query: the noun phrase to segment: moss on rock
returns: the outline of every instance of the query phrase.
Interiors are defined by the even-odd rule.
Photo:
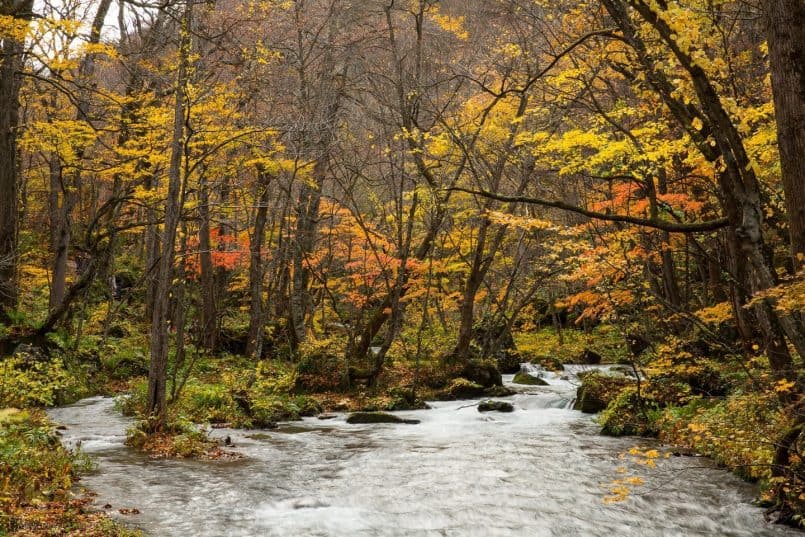
[[[356,412],[349,415],[346,420],[349,424],[363,424],[386,423],[418,424],[421,421],[414,419],[408,419],[383,412]]]
[[[514,409],[512,404],[508,402],[504,401],[499,401],[488,400],[481,402],[478,406],[478,412],[487,412],[492,411],[508,413],[509,412],[513,412]]]
[[[522,371],[515,374],[512,382],[516,384],[524,385],[541,386],[546,386],[550,384],[543,379]]]
[[[616,398],[624,388],[634,383],[633,379],[621,376],[613,376],[604,374],[596,371],[583,375],[582,384],[577,390],[576,400],[573,409],[588,413],[596,413],[606,409],[610,402]]]

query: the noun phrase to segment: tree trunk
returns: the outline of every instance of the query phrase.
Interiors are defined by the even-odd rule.
[[[265,319],[263,313],[263,281],[264,275],[262,259],[262,248],[264,240],[270,194],[269,184],[271,179],[263,172],[259,172],[259,178],[258,187],[260,191],[258,199],[258,205],[255,218],[254,230],[250,243],[250,262],[249,271],[250,293],[250,321],[246,352],[247,356],[258,359],[262,356],[263,336]]]
[[[778,137],[783,185],[785,193],[791,248],[794,265],[798,270],[805,265],[805,3],[801,0],[768,0],[762,3],[766,14],[768,44]]]
[[[0,274],[0,320],[6,317],[9,311],[16,309],[19,291],[17,277],[19,208],[19,169],[17,141],[20,124],[20,110],[19,97],[21,82],[21,71],[24,65],[24,43],[13,39],[3,38],[0,47],[0,194]],[[17,20],[30,21],[32,17],[33,0],[0,0],[0,15],[10,16]]]
[[[323,153],[315,163],[313,173],[315,185],[302,184],[297,209],[296,239],[293,248],[293,265],[291,297],[290,303],[292,343],[294,347],[306,339],[306,320],[311,304],[309,288],[310,284],[310,272],[307,266],[309,256],[313,251],[315,245],[321,197],[321,189],[324,183],[325,161],[326,157]]]
[[[734,234],[733,239],[737,264],[746,264],[751,268],[756,292],[765,290],[777,285],[777,277],[768,255],[763,235],[763,208],[760,187],[746,152],[741,136],[721,102],[717,92],[706,73],[676,41],[674,32],[663,18],[645,0],[630,0],[626,2],[638,13],[642,20],[651,25],[689,76],[701,107],[700,111],[688,104],[682,104],[673,94],[673,86],[664,74],[656,69],[628,14],[623,0],[601,0],[637,53],[647,73],[647,79],[658,92],[681,125],[691,136],[704,156],[712,161],[722,157],[725,168],[718,176],[722,205]],[[769,323],[759,323],[765,339],[776,350],[788,355],[786,342],[774,340],[780,336],[772,329],[779,325],[801,356],[805,355],[805,339],[800,321],[790,315],[777,313],[770,307],[757,314],[770,316]],[[709,147],[702,130],[693,127],[693,118],[699,118],[715,141],[715,147]],[[789,353],[787,362],[779,372],[790,376],[793,367]]]
[[[202,173],[199,183],[199,214],[200,218],[199,233],[200,280],[202,299],[199,342],[202,347],[212,351],[217,347],[217,312],[214,271],[211,248],[211,224],[209,187],[206,174]]]
[[[51,245],[53,256],[49,304],[49,308],[53,311],[62,301],[65,295],[67,268],[71,230],[70,215],[75,197],[64,182],[61,163],[58,155],[52,153],[49,165],[50,171],[50,190],[49,203],[51,238]]]
[[[148,426],[151,431],[160,431],[164,429],[167,416],[166,392],[170,319],[169,314],[169,307],[175,255],[174,248],[178,226],[181,216],[180,200],[182,177],[182,159],[186,143],[185,134],[185,116],[187,105],[187,84],[188,58],[190,50],[190,25],[192,18],[192,2],[187,2],[184,8],[184,13],[180,31],[179,62],[177,75],[173,130],[168,178],[169,182],[165,210],[162,246],[162,254],[159,259],[158,268],[154,284],[154,304],[151,331],[149,375],[148,379],[147,412],[150,422]]]

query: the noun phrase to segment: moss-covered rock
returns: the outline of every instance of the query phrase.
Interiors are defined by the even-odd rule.
[[[484,387],[463,377],[458,377],[460,378],[453,379],[443,391],[438,394],[439,398],[448,400],[463,399],[468,399],[480,397],[484,395],[485,391]]]
[[[515,395],[517,391],[507,387],[503,386],[494,386],[484,390],[483,395],[487,397],[505,397]]]
[[[512,381],[513,383],[523,385],[542,386],[546,386],[550,384],[543,379],[522,371],[520,372],[516,373]]]
[[[385,412],[356,412],[349,415],[346,420],[349,424],[356,424],[392,423],[415,424],[420,423],[420,420],[403,418]]]
[[[582,380],[582,384],[577,390],[576,400],[573,409],[588,413],[596,413],[604,410],[611,401],[617,397],[624,388],[631,385],[634,381],[628,377],[607,375],[600,372],[593,372],[585,375]]]
[[[555,372],[564,371],[564,366],[560,358],[554,355],[539,355],[532,358],[531,363],[539,366],[549,371]]]
[[[426,402],[420,398],[416,397],[410,386],[388,388],[388,394],[391,400],[384,409],[389,411],[408,410],[416,410],[429,408]]]
[[[496,386],[502,386],[502,378],[501,374],[494,363],[488,362],[470,362],[465,365],[460,372],[459,376],[469,380],[485,388]]]
[[[509,412],[513,412],[514,409],[512,404],[508,402],[504,401],[498,401],[488,400],[480,403],[477,408],[479,412],[488,412],[492,411],[508,413]]]

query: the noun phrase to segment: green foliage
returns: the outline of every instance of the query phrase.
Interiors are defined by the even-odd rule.
[[[602,427],[602,434],[617,436],[631,435],[656,436],[658,432],[656,422],[660,415],[658,403],[652,399],[644,397],[638,397],[636,386],[629,386],[624,389],[612,400],[604,411],[599,415],[598,420]]]
[[[612,375],[596,370],[594,370],[581,375],[582,383],[577,392],[576,408],[585,412],[596,412],[606,407],[614,400],[618,397],[622,390],[634,384],[634,380],[630,378],[619,375]]]
[[[773,391],[763,393],[737,393],[725,399],[716,401],[693,401],[687,405],[667,408],[658,423],[663,440],[692,449],[697,452],[711,457],[719,463],[731,468],[744,477],[754,480],[768,480],[771,476],[770,470],[775,448],[774,438],[787,427],[789,419],[780,407],[778,398]]]
[[[606,324],[601,324],[592,329],[589,333],[580,330],[568,328],[562,331],[562,343],[555,329],[551,328],[543,328],[539,330],[518,333],[514,336],[517,348],[524,359],[531,361],[547,356],[555,357],[560,363],[575,363],[586,348],[592,350],[603,356],[606,363],[618,363],[626,360],[627,350],[623,336],[615,326]]]
[[[296,376],[294,368],[277,361],[262,361],[250,369],[236,361],[217,361],[217,368],[212,360],[205,366],[209,369],[205,374],[191,377],[169,409],[171,423],[224,423],[243,428],[263,427],[278,421],[295,420],[320,413],[322,408],[317,401],[309,396],[292,393]],[[143,417],[146,406],[147,382],[142,380],[133,384],[129,395],[116,399],[117,406],[124,414]]]
[[[60,359],[42,359],[25,354],[19,353],[0,361],[0,406],[26,407],[35,406],[49,406],[56,403],[60,392],[74,385],[76,381],[71,377]]]
[[[148,422],[143,420],[127,430],[126,445],[148,452],[152,457],[165,457],[198,458],[207,454],[218,444],[208,438],[206,430],[181,417],[169,420],[163,432],[151,434]]]
[[[142,335],[136,334],[119,338],[110,338],[109,342],[99,350],[100,359],[103,370],[113,379],[126,379],[147,374],[149,360],[147,339]]]
[[[19,411],[12,409],[0,410],[0,513],[20,503],[37,498],[54,499],[63,497],[71,487],[78,470],[88,468],[89,460],[82,455],[69,452],[61,445],[53,427],[42,411]],[[7,521],[0,517],[0,531]]]
[[[343,351],[339,350],[339,345],[331,340],[321,340],[307,343],[300,348],[300,354],[296,369],[295,388],[300,391],[317,392],[341,389],[344,385],[344,366]]]

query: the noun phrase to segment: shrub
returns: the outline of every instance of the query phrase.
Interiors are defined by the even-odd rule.
[[[656,436],[658,432],[657,422],[661,414],[660,408],[655,400],[645,397],[638,397],[636,386],[629,386],[621,391],[608,405],[598,418],[599,422],[602,426],[602,434],[615,436],[628,435]]]
[[[86,468],[89,464],[87,457],[69,452],[61,445],[52,425],[42,411],[19,411],[15,409],[0,410],[0,473],[3,477],[0,481],[0,507],[7,507],[36,498],[52,499],[64,495],[71,487],[75,474],[76,468]]]
[[[74,383],[60,359],[38,359],[26,354],[17,353],[0,362],[0,407],[50,406],[56,403],[60,391],[66,390]]]

